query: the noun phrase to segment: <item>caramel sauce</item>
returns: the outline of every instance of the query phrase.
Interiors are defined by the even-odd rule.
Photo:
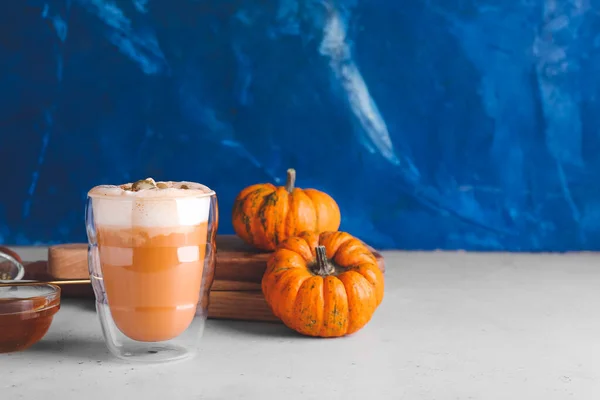
[[[25,350],[42,339],[47,332],[51,324],[53,317],[60,308],[60,297],[56,296],[51,301],[44,297],[40,297],[29,299],[22,299],[0,298],[0,353],[4,353]]]

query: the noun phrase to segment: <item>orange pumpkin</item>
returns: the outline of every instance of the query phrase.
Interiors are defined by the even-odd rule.
[[[274,250],[280,242],[301,232],[306,231],[322,232],[327,231],[337,231],[340,225],[341,217],[339,208],[334,199],[324,192],[314,189],[301,189],[295,187],[296,174],[294,169],[288,169],[286,186],[277,187],[269,183],[252,185],[242,190],[235,199],[232,215],[233,226],[236,234],[246,242],[258,249],[270,251]]]
[[[287,326],[304,335],[322,337],[338,337],[354,333],[366,325],[382,301],[384,294],[384,277],[373,254],[360,240],[345,232],[325,232],[318,234],[311,232],[304,232],[281,243],[271,256],[262,279],[262,291],[273,313]]]

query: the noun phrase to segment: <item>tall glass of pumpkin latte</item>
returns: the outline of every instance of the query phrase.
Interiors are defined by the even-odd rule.
[[[89,272],[96,298],[96,306],[106,342],[111,353],[121,358],[146,361],[169,361],[195,355],[206,320],[209,294],[214,274],[215,254],[215,238],[218,222],[216,193],[202,184],[191,182],[156,182],[150,178],[137,182],[118,185],[103,185],[92,188],[88,193],[86,223],[89,246],[88,255]]]

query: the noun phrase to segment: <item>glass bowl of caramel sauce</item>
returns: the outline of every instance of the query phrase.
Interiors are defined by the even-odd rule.
[[[61,288],[55,285],[40,283],[33,283],[29,285],[0,286],[0,354],[25,350],[41,340],[46,334],[52,322],[54,315],[60,310],[60,302]]]

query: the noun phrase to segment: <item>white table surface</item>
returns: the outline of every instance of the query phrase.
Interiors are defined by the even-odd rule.
[[[29,351],[0,355],[0,400],[79,399],[83,400],[126,399],[317,399],[321,400],[344,399],[432,399],[533,400],[574,399],[591,400],[600,398],[600,256],[590,254],[556,255],[534,255],[386,252],[387,266],[385,299],[372,320],[363,330],[350,337],[339,339],[312,339],[299,336],[279,324],[208,320],[200,356],[187,362],[151,366],[125,363],[112,359],[105,348],[92,302],[65,300],[46,337]],[[40,258],[30,250],[25,256]]]

